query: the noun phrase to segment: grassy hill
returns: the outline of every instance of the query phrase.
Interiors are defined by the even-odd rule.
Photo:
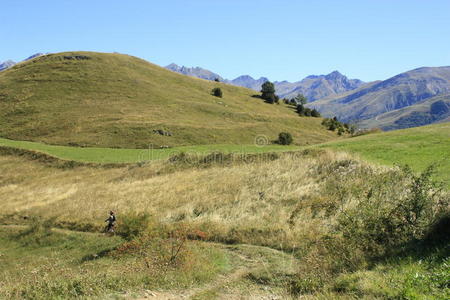
[[[387,165],[400,164],[409,164],[414,170],[419,172],[424,170],[427,166],[433,163],[437,163],[437,178],[446,182],[447,186],[450,187],[450,123],[440,123],[421,127],[367,135],[348,139],[341,141],[327,143],[317,146],[320,148],[328,148],[345,151],[358,154],[369,161]]]
[[[259,134],[274,140],[280,131],[290,131],[298,144],[325,142],[336,136],[319,125],[321,120],[313,118],[299,118],[292,109],[283,105],[269,105],[252,96],[255,92],[247,89],[180,75],[137,58],[125,55],[88,52],[68,52],[42,56],[16,65],[0,74],[0,136],[4,138],[42,142],[49,144],[98,147],[147,148],[150,143],[156,147],[209,144],[251,144]],[[223,89],[224,98],[215,97],[209,94],[214,86]],[[159,135],[158,131],[165,132],[172,135]]]

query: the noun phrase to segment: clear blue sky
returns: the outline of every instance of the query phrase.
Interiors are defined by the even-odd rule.
[[[205,67],[229,79],[246,73],[254,77],[266,76],[273,80],[298,80],[310,74],[324,74],[337,70],[348,76],[368,81],[386,78],[417,67],[450,65],[450,0],[360,0],[356,1],[234,0],[174,0],[148,1],[80,0],[74,1],[58,0],[25,1],[21,0],[1,0],[0,33],[1,38],[0,61],[10,59],[18,61],[36,52],[56,52],[74,50],[83,50],[125,53],[140,57],[160,65],[166,65],[172,62],[182,65]]]

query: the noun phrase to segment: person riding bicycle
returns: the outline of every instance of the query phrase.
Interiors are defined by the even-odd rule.
[[[116,219],[115,215],[113,211],[110,211],[110,215],[109,216],[105,221],[106,222],[108,222],[106,230],[108,232],[114,232],[114,228],[116,220]]]

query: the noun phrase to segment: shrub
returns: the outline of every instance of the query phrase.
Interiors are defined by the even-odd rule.
[[[152,223],[151,216],[147,213],[142,213],[138,214],[134,214],[122,215],[118,222],[118,226],[117,233],[121,236],[126,240],[130,241],[140,236],[151,229]]]
[[[286,132],[281,132],[279,135],[277,142],[278,144],[283,145],[290,145],[293,141],[292,135],[290,133]]]
[[[328,130],[333,131],[337,130],[338,135],[341,135],[345,133],[354,133],[356,129],[356,127],[355,126],[340,122],[337,118],[338,117],[335,117],[331,118],[326,118],[322,121],[322,125],[326,127]]]
[[[218,87],[214,88],[213,88],[211,92],[212,95],[218,97],[222,98],[223,96],[223,94],[221,88],[216,88]]]
[[[447,209],[449,204],[447,199],[443,196],[441,187],[432,181],[433,167],[428,167],[421,175],[415,175],[408,166],[402,168],[398,175],[406,182],[406,187],[402,194],[398,194],[394,197],[386,195],[386,186],[384,182],[372,186],[365,197],[359,199],[353,208],[347,210],[338,217],[338,229],[353,247],[359,247],[370,257],[379,257],[402,249],[410,243],[422,239]]]

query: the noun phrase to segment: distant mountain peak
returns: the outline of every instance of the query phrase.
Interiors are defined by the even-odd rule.
[[[0,62],[0,71],[6,70],[7,69],[13,66],[18,63],[11,60],[8,60],[4,62]],[[37,57],[45,55],[50,53],[35,53],[29,57],[23,60],[23,61],[27,61]]]
[[[204,69],[200,67],[192,67],[180,66],[174,63],[171,63],[165,67],[166,69],[185,75],[199,78],[207,80],[213,80],[218,79],[221,81],[223,81],[222,77],[219,75],[213,72],[206,69]]]
[[[16,64],[15,62],[11,60],[6,60],[8,61],[2,62],[0,64],[0,71],[4,70],[13,66]]]
[[[321,98],[355,89],[362,85],[362,81],[355,79],[349,79],[338,71],[334,71],[326,75],[311,75],[300,81],[292,83],[285,80],[280,82],[274,82],[276,92],[280,97],[293,98],[299,93],[304,94],[311,102]],[[218,75],[208,70],[197,67],[193,68],[189,68],[173,63],[165,67],[168,69],[182,74],[210,80],[217,78],[226,83],[238,86],[249,88],[259,92],[262,84],[270,80],[266,77],[262,77],[256,79],[249,75],[241,75],[232,80],[223,79]]]
[[[336,70],[324,76],[327,79],[332,79],[341,78],[345,77],[345,78],[347,77],[343,75],[338,71]]]
[[[248,80],[255,80],[252,76],[248,75],[242,75],[238,77],[233,80],[241,80],[239,79]]]
[[[172,63],[164,67],[171,70],[174,69],[178,69],[181,67],[177,65],[178,64]]]
[[[49,53],[42,53],[38,52],[40,53],[36,53],[30,56],[23,61],[25,61],[30,60],[34,58],[48,54]]]

